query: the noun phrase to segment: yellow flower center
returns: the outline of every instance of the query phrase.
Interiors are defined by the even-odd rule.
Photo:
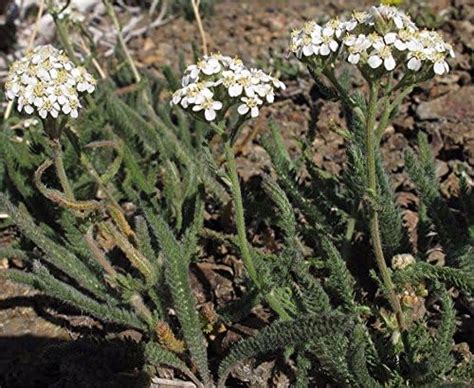
[[[41,97],[45,94],[45,90],[44,83],[42,82],[38,82],[40,83],[36,84],[33,90],[34,95],[37,97]]]

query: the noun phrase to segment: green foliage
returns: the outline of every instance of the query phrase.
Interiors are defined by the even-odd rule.
[[[349,311],[353,310],[355,302],[354,301],[354,287],[355,283],[340,254],[329,240],[323,238],[322,249],[327,257],[325,260],[325,266],[329,269],[330,273],[325,285],[334,297],[341,302],[344,309]]]
[[[172,367],[180,371],[193,380],[197,384],[199,385],[199,381],[187,366],[181,359],[171,352],[164,349],[155,343],[154,342],[150,342],[145,345],[145,356],[149,362],[155,365],[165,365],[169,367]]]
[[[384,250],[387,257],[391,257],[397,252],[406,251],[408,247],[408,239],[403,226],[403,216],[400,207],[396,204],[393,191],[391,187],[389,177],[384,171],[379,158],[378,169],[378,175],[381,193],[380,198],[380,222],[382,234],[382,240],[384,243]]]
[[[136,315],[120,307],[97,301],[87,296],[68,284],[63,282],[52,276],[44,266],[36,262],[33,267],[33,273],[27,273],[20,271],[12,270],[7,273],[8,278],[15,281],[32,286],[45,293],[77,308],[81,311],[108,322],[114,322],[122,325],[129,326],[139,329],[144,329],[145,325]]]
[[[147,219],[164,255],[165,275],[173,300],[179,321],[183,329],[183,333],[197,367],[204,382],[210,382],[210,377],[208,369],[207,354],[205,340],[200,328],[199,319],[196,309],[194,299],[190,285],[188,271],[188,262],[183,255],[185,251],[191,251],[190,247],[185,247],[177,240],[169,226],[163,220],[148,209],[143,208]]]
[[[47,237],[43,228],[37,226],[24,207],[17,208],[6,198],[4,194],[0,194],[0,207],[11,217],[13,221],[31,241],[35,243],[45,254],[44,259],[76,281],[82,287],[100,298],[106,298],[107,294],[106,289],[102,282],[96,277],[92,270],[87,267],[79,258],[61,245]]]
[[[316,316],[309,316],[303,319],[292,321],[277,321],[264,329],[254,337],[243,340],[233,347],[230,353],[221,363],[219,367],[219,386],[223,387],[228,374],[233,366],[238,362],[250,357],[254,356],[287,346],[288,344],[299,345],[304,345],[306,342],[315,337],[327,337],[338,331],[345,331],[351,329],[351,323],[349,319],[338,315],[320,315]]]

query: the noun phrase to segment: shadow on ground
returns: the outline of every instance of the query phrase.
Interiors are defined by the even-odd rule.
[[[0,387],[5,388],[96,388],[114,388],[119,387],[142,388],[150,386],[148,376],[142,371],[144,360],[142,348],[136,343],[130,340],[115,339],[110,341],[91,338],[71,341],[26,335],[15,337],[0,337]]]

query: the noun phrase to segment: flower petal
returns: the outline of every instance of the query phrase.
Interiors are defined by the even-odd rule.
[[[370,56],[367,63],[368,63],[371,68],[375,69],[379,67],[382,63],[383,62],[381,58],[380,57],[376,55],[371,55],[373,56]]]

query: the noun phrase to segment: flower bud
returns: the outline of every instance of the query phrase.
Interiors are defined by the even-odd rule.
[[[395,255],[392,259],[392,268],[396,270],[402,270],[406,268],[410,265],[415,263],[416,261],[414,257],[410,254],[397,254],[399,255]]]

